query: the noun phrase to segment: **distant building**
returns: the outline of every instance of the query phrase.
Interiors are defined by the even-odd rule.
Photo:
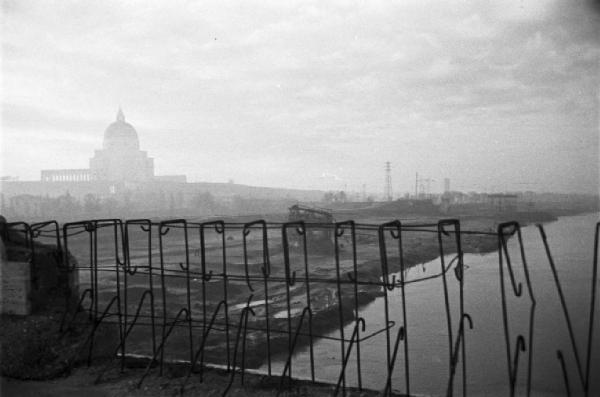
[[[28,219],[50,219],[60,215],[64,218],[87,217],[92,209],[99,205],[105,210],[113,208],[116,215],[118,209],[145,211],[152,216],[182,208],[187,209],[191,214],[195,211],[206,211],[204,201],[218,200],[220,205],[257,211],[258,205],[247,200],[262,200],[261,211],[267,212],[272,200],[317,201],[324,195],[323,191],[258,187],[235,184],[232,179],[227,183],[216,183],[202,182],[188,183],[185,175],[154,175],[154,158],[149,157],[146,151],[141,150],[137,130],[126,121],[123,112],[119,109],[115,121],[109,124],[104,133],[102,148],[97,150],[89,161],[89,168],[42,170],[40,181],[20,181],[15,178],[0,178],[0,213]],[[56,156],[67,156],[67,153],[55,153]],[[287,208],[288,202],[282,207]]]
[[[154,160],[148,157],[147,152],[140,150],[139,139],[136,131],[132,125],[126,122],[122,110],[119,109],[116,120],[107,127],[104,134],[103,149],[95,151],[94,157],[90,159],[90,172],[93,179],[97,180],[120,181],[138,181],[143,182],[148,181],[154,178]]]
[[[117,114],[116,120],[107,127],[104,134],[103,148],[95,151],[94,157],[90,159],[89,169],[73,169],[41,170],[41,178],[42,182],[83,182],[94,181],[117,182],[133,182],[138,183],[149,182],[155,179],[153,158],[148,157],[147,152],[141,150],[137,133],[134,127],[125,121],[125,116],[120,108]],[[182,175],[176,176],[160,176],[160,181],[170,181],[185,182],[186,178]]]
[[[518,195],[514,194],[489,194],[488,198],[491,205],[496,211],[501,212],[508,212],[515,211],[517,208]]]

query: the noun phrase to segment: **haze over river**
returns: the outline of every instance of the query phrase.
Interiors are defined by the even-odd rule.
[[[464,257],[465,269],[465,311],[472,317],[474,328],[465,330],[468,395],[509,395],[507,360],[503,329],[498,259],[498,252],[483,255],[467,254]],[[532,375],[532,395],[567,395],[556,350],[563,350],[572,394],[579,395],[581,388],[564,315],[560,306],[559,296],[539,231],[535,225],[522,228],[523,240],[534,296],[537,302],[534,321]],[[407,320],[411,393],[425,395],[445,395],[448,377],[448,341],[442,282],[441,277],[406,285]],[[544,226],[569,310],[584,373],[585,367],[592,270],[595,223],[599,220],[599,213],[564,217]],[[510,238],[509,244],[516,280],[522,284],[523,297],[515,299],[505,267],[511,336],[511,352],[515,351],[516,334],[521,333],[527,339],[530,302],[518,252],[517,238]],[[363,388],[384,389],[386,375],[385,333],[360,343]],[[315,372],[318,379],[330,382],[337,381],[340,369],[339,362],[340,348],[339,341],[319,340],[315,345]],[[600,373],[600,319],[598,302],[596,308],[594,334],[592,342],[591,395],[600,395],[600,377],[592,375]],[[368,325],[363,336],[382,328],[384,323],[384,298],[377,298],[374,302],[363,308],[360,313]],[[402,318],[401,290],[397,288],[389,294],[390,318],[397,323],[391,332],[392,344]],[[458,329],[458,283],[452,271],[448,275],[452,308],[453,337]],[[393,390],[405,392],[403,346],[400,345],[393,380]],[[439,272],[440,260],[434,261],[409,269],[406,277],[411,280]],[[295,354],[293,370],[294,376],[310,377],[307,348]],[[517,395],[525,395],[528,346],[519,359]],[[346,374],[347,384],[357,386],[355,352],[353,348]],[[461,373],[459,364],[455,380],[455,394],[461,391]],[[349,338],[355,325],[345,327],[345,337]],[[282,369],[282,362],[274,364],[275,374]],[[339,336],[339,331],[330,335]]]

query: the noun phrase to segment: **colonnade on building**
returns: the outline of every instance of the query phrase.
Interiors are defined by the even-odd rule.
[[[43,170],[41,174],[41,180],[44,182],[87,182],[92,180],[92,174],[89,169],[64,169],[62,170]]]
[[[133,126],[125,121],[125,116],[120,108],[115,119],[105,130],[102,149],[95,150],[94,157],[90,158],[88,169],[66,169],[42,170],[41,177],[42,182],[86,182],[95,181],[128,182],[136,183],[143,182],[151,182],[154,178],[154,163],[153,158],[148,157],[147,152],[141,150],[137,132]]]

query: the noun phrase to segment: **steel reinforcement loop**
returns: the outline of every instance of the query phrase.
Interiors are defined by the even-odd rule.
[[[242,233],[243,235],[244,264],[245,268],[246,279],[248,287],[251,291],[254,291],[251,284],[250,279],[248,263],[247,238],[253,228],[258,225],[261,227],[261,231],[263,262],[261,269],[262,274],[265,278],[269,277],[271,272],[270,265],[270,260],[268,246],[268,231],[266,221],[262,220],[255,221],[244,224]]]
[[[356,223],[352,220],[348,220],[335,223],[335,245],[336,267],[336,274],[338,282],[338,291],[341,291],[340,256],[341,247],[339,238],[343,236],[346,230],[350,230],[350,243],[352,248],[351,252],[352,258],[352,270],[346,273],[347,277],[353,285],[354,312],[355,322],[355,327],[358,326],[361,318],[359,315],[359,301],[358,282],[357,284],[358,276],[357,245],[356,240]],[[356,347],[357,379],[358,389],[362,391],[361,351],[360,353],[360,338],[356,340]],[[343,352],[344,347],[343,338],[344,340],[343,325],[342,323],[340,329],[341,347]],[[342,296],[339,294],[339,309],[341,314],[342,304]],[[342,380],[345,385],[345,376]],[[339,317],[343,320],[343,314]],[[345,358],[342,354],[342,360]]]
[[[209,335],[229,329],[228,306],[240,308],[227,294],[242,285],[244,291],[257,292],[260,297],[254,302],[248,301],[239,313],[239,321],[232,355],[227,351],[230,382],[223,394],[229,391],[237,373],[246,374],[246,356],[256,350],[257,335],[266,336],[268,366],[271,373],[271,342],[277,338],[288,340],[287,360],[281,381],[291,383],[293,357],[299,346],[311,347],[311,380],[315,380],[315,361],[312,353],[313,339],[337,340],[341,346],[340,372],[337,387],[346,393],[350,377],[345,373],[353,350],[356,346],[357,377],[352,379],[361,390],[361,342],[383,332],[387,333],[387,371],[384,395],[391,393],[394,368],[401,342],[404,342],[406,392],[410,394],[409,383],[405,287],[411,283],[442,277],[444,283],[458,282],[461,313],[458,331],[450,318],[454,316],[446,299],[450,353],[447,395],[452,395],[459,363],[463,365],[463,394],[466,394],[465,328],[473,326],[471,318],[464,310],[465,267],[460,237],[469,234],[490,234],[471,231],[461,231],[459,221],[450,219],[429,225],[403,225],[399,220],[365,227],[352,221],[316,224],[299,221],[275,224],[261,220],[237,224],[220,221],[193,223],[180,219],[156,222],[146,219],[122,221],[118,219],[99,219],[67,223],[61,226],[55,221],[33,223],[13,222],[13,236],[22,235],[25,244],[35,250],[37,242],[56,241],[57,252],[62,253],[62,270],[79,273],[90,280],[75,301],[67,298],[60,328],[63,334],[74,326],[81,313],[87,314],[90,321],[85,322],[86,342],[79,349],[89,348],[87,359],[91,365],[98,328],[104,324],[113,325],[120,335],[115,343],[113,358],[121,358],[121,370],[136,328],[153,330],[149,365],[140,383],[156,363],[163,364],[166,341],[173,338],[175,328],[189,330],[190,376],[199,360],[201,378]],[[527,351],[527,394],[530,394],[534,319],[536,303],[531,287],[520,226],[516,221],[498,225],[497,234],[502,311],[510,393],[515,396],[519,371],[523,371]],[[586,350],[577,350],[574,331],[556,268],[543,227],[539,227],[569,332],[578,377],[586,396],[590,395],[591,357],[594,326],[600,223],[596,223],[590,307]],[[441,273],[407,281],[402,242],[405,233],[437,232],[442,268]],[[311,273],[307,240],[318,226],[329,230],[335,259],[335,278]],[[322,314],[311,293],[316,282],[335,286],[337,297],[334,301],[339,320],[332,323],[342,331],[334,334],[316,334],[312,326]],[[361,337],[367,324],[359,314],[359,289],[380,286],[386,326]],[[358,272],[357,235],[379,250],[381,273],[379,281],[371,281],[367,272]],[[513,297],[530,300],[529,331],[512,335],[507,307],[509,291]],[[207,270],[206,248],[209,244],[203,231],[210,229],[220,236],[221,247],[210,241],[210,250],[220,249],[222,253],[222,273]],[[281,231],[283,260],[271,271],[268,229]],[[402,319],[392,342],[390,311],[387,298],[392,290],[395,296],[402,295]],[[201,263],[192,263],[189,256],[188,230],[200,229]],[[185,293],[185,302],[174,317],[168,313],[176,302],[166,294],[171,287],[173,280]],[[566,393],[571,395],[568,360],[561,349],[555,353],[562,371]],[[240,231],[244,241],[237,243],[244,254],[228,254],[236,242],[225,244],[225,234],[233,236],[235,231]],[[206,291],[222,282],[224,299],[215,306]],[[522,267],[515,264],[515,254],[508,248],[511,236],[517,240]],[[162,317],[163,333],[157,348],[153,320]],[[281,313],[271,313],[273,302],[268,289],[285,292],[285,297],[274,295]],[[109,360],[97,377],[98,383],[115,360]],[[193,333],[201,332],[199,348],[193,348]],[[198,314],[202,306],[202,319],[194,319],[192,312],[192,298]],[[354,326],[350,339],[344,336],[344,325]],[[226,267],[233,264],[244,273],[230,273]],[[306,302],[299,316],[296,305],[292,314],[291,306]],[[154,282],[160,282],[162,300],[155,290]],[[76,248],[79,264],[68,252]],[[457,254],[449,260],[448,255],[455,247]],[[445,276],[452,269],[455,277]],[[308,336],[309,340],[301,342],[301,336]],[[160,256],[159,266],[152,264]],[[447,239],[455,243],[449,248]],[[292,320],[298,321],[292,330]],[[274,257],[280,252],[276,247]]]
[[[386,247],[385,231],[389,230],[393,238],[398,239],[401,232],[401,225],[400,221],[396,220],[379,225],[378,232],[379,244],[380,248],[380,252],[382,275],[384,282],[385,288],[389,291],[393,291],[396,285],[396,274],[392,275],[392,278],[390,282],[389,276],[388,259]]]
[[[381,267],[381,277],[383,286],[384,312],[384,319],[386,324],[390,324],[389,313],[389,303],[388,292],[393,290],[395,287],[396,276],[394,275],[391,282],[389,280],[388,254],[387,250],[385,232],[390,228],[394,228],[398,231],[397,235],[400,246],[401,246],[400,233],[401,229],[401,225],[400,221],[396,220],[379,225],[378,230],[379,247]],[[388,374],[393,364],[392,357],[390,329],[386,328],[385,337],[386,335],[386,367]],[[390,233],[393,238],[395,233]],[[401,269],[401,273],[403,274],[403,269]]]
[[[75,270],[76,264],[71,268],[68,248],[69,228],[76,228],[83,229],[88,235],[88,243],[90,287],[85,289],[81,295],[74,313],[66,329],[64,327],[66,317],[70,311],[71,293],[69,288],[67,288],[65,307],[65,311],[61,321],[60,329],[63,333],[71,328],[77,316],[81,312],[80,308],[86,296],[90,296],[90,306],[88,310],[89,318],[92,328],[88,337],[90,346],[87,364],[91,363],[91,359],[94,342],[94,337],[96,330],[100,324],[106,318],[109,308],[113,306],[114,302],[117,302],[116,308],[117,324],[120,342],[124,341],[124,326],[122,309],[121,282],[119,274],[120,262],[120,252],[123,252],[123,243],[122,222],[118,219],[101,219],[99,220],[74,222],[65,224],[63,228],[63,234],[65,250],[64,261],[65,259],[65,269]],[[98,228],[112,226],[112,235],[114,258],[113,270],[115,274],[115,285],[116,289],[109,302],[101,315],[99,305],[99,294],[98,241]]]
[[[507,363],[510,391],[510,395],[514,396],[516,391],[518,360],[521,352],[528,346],[527,380],[526,393],[528,397],[531,392],[531,379],[533,355],[533,337],[536,302],[533,292],[529,273],[521,231],[519,223],[514,221],[499,224],[497,228],[498,240],[499,273],[501,292],[502,311]],[[511,343],[504,272],[504,261],[505,259],[510,281],[514,295],[518,298],[522,298],[522,283],[516,283],[510,254],[508,248],[508,244],[507,237],[516,235],[520,257],[530,302],[528,330],[528,341],[520,334],[516,338],[515,353],[511,353]]]
[[[50,221],[40,222],[36,223],[32,223],[30,226],[31,236],[33,240],[43,235],[44,231],[48,226],[52,226],[52,235],[47,235],[47,237],[53,237],[55,240],[56,248],[58,252],[62,252],[61,242],[60,235],[60,227],[57,221],[52,220]]]
[[[174,219],[160,222],[158,228],[159,247],[160,269],[162,300],[162,325],[161,342],[153,357],[152,361],[156,360],[156,353],[160,352],[159,365],[159,374],[163,375],[164,359],[164,351],[163,347],[173,328],[182,313],[186,313],[185,321],[188,326],[188,337],[190,360],[192,362],[193,354],[193,335],[192,324],[190,279],[189,273],[190,269],[189,252],[189,243],[187,221],[184,219]],[[180,265],[181,269],[186,273],[185,282],[185,306],[179,309],[174,321],[170,324],[167,320],[167,287],[165,281],[165,256],[167,252],[164,241],[172,226],[183,230],[184,248],[184,257],[185,265]],[[150,367],[148,367],[146,374],[148,373]]]
[[[464,267],[461,240],[460,222],[455,219],[445,219],[439,221],[437,225],[437,235],[442,279],[442,283],[444,294],[444,305],[447,323],[449,360],[448,368],[449,374],[449,382],[453,381],[455,369],[454,352],[454,347],[455,341],[453,335],[452,312],[450,306],[450,297],[448,284],[448,280],[446,274],[453,264],[456,263],[454,272],[459,285],[459,294],[458,298],[459,306],[459,337],[464,339],[464,334],[460,334],[462,327],[462,320],[465,316],[464,307]],[[445,263],[446,251],[444,241],[444,236],[449,238],[454,236],[454,248],[457,254],[446,267]],[[466,395],[466,354],[463,342],[461,346],[463,385],[463,395]],[[452,232],[448,231],[449,226],[453,228]]]
[[[31,227],[27,222],[10,222],[5,224],[5,230],[3,230],[4,236],[2,237],[7,239],[7,241],[11,241],[11,232],[19,233],[23,235],[26,248],[30,249],[33,247],[32,242],[32,237],[33,233]],[[18,227],[22,228],[22,230],[17,230]]]
[[[282,224],[282,236],[284,257],[285,271],[286,278],[287,282],[290,287],[294,285],[296,281],[296,271],[291,272],[290,265],[290,242],[289,238],[288,229],[293,228],[298,235],[302,237],[302,242],[303,250],[306,251],[306,235],[305,231],[306,227],[305,222],[301,221],[296,221]]]

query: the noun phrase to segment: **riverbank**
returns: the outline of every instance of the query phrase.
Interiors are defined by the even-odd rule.
[[[311,341],[306,335],[310,332],[315,340],[342,328],[355,320],[357,310],[371,303],[384,294],[380,283],[383,274],[379,241],[375,230],[370,234],[359,234],[357,240],[357,286],[349,280],[354,271],[347,244],[341,254],[340,269],[335,268],[333,251],[309,256],[310,277],[310,305],[313,316],[310,331],[305,317],[301,332],[305,336],[299,338],[294,352],[306,350]],[[307,290],[302,269],[298,269],[297,282],[289,291],[291,322],[287,319],[287,291],[282,284],[269,287],[269,309],[272,317],[274,312],[280,314],[270,318],[270,354],[284,361],[288,357],[290,324],[292,334],[296,331],[301,319],[301,314],[307,306]],[[402,266],[392,241],[388,241],[389,248],[387,272],[391,274],[432,261],[441,256],[436,228],[421,228],[414,230],[407,230],[402,232],[403,259]],[[471,233],[462,235],[461,242],[463,254],[483,254],[497,250],[497,239],[494,233],[498,220],[489,218],[475,218],[461,221],[461,230],[486,232],[481,234]],[[254,306],[255,315],[249,318],[249,327],[261,330],[249,332],[246,347],[246,366],[253,369],[263,366],[268,358],[265,351],[265,304]],[[445,256],[457,253],[453,233],[443,237]],[[222,359],[225,348],[223,340],[219,347],[213,345],[208,353],[209,358]],[[265,300],[265,289],[257,283],[252,291],[253,301]],[[271,258],[272,269],[284,269],[279,257],[275,251]],[[238,286],[237,293],[232,299],[242,302],[248,297],[248,292]],[[298,262],[302,259],[298,254],[292,255],[291,262]],[[336,280],[338,270],[342,279],[338,288]],[[236,318],[243,305],[231,316]],[[422,222],[435,222],[427,219]],[[374,219],[367,219],[373,224]],[[323,282],[313,280],[329,280]]]
[[[267,356],[265,331],[267,318],[270,322],[270,356],[286,359],[289,346],[289,325],[292,324],[292,333],[296,330],[303,310],[307,305],[307,291],[304,272],[301,265],[303,257],[301,252],[292,251],[290,260],[297,272],[297,282],[287,290],[282,248],[277,239],[271,241],[270,259],[273,281],[266,287],[259,281],[253,281],[252,291],[243,280],[227,280],[230,330],[229,340],[225,337],[222,318],[217,330],[211,335],[205,351],[205,362],[223,364],[227,355],[226,341],[230,343],[230,357],[232,357],[237,325],[246,302],[251,301],[255,315],[249,317],[245,364],[247,368],[258,368],[266,362]],[[313,313],[312,332],[315,338],[326,335],[352,322],[355,318],[355,308],[363,307],[382,295],[381,285],[377,285],[382,275],[379,244],[376,228],[357,235],[358,273],[357,300],[354,294],[354,283],[346,276],[354,271],[348,234],[344,234],[339,271],[343,282],[338,293],[336,284],[337,270],[334,261],[333,248],[308,255],[310,286],[310,305]],[[426,231],[418,230],[406,231],[402,233],[404,270],[436,259],[440,254],[437,234],[434,227]],[[497,241],[494,232],[499,219],[475,217],[461,220],[461,231],[482,231],[488,234],[463,234],[461,242],[464,253],[482,254],[497,250]],[[206,284],[194,279],[191,286],[193,317],[197,320],[202,318],[203,305],[200,297],[206,292],[206,312],[209,317],[222,298],[223,282],[217,274],[212,282]],[[128,342],[128,352],[149,356],[151,352],[151,329],[147,326],[137,327]],[[170,307],[181,307],[186,302],[185,280],[181,278],[168,279],[167,299]],[[167,361],[190,357],[185,333],[175,332],[168,347]],[[139,297],[147,286],[147,276],[140,274],[129,276],[130,305],[137,304]],[[388,259],[388,273],[395,273],[402,270],[399,259],[391,244]],[[95,353],[99,358],[115,350],[117,339],[113,329],[114,339],[107,338],[106,349],[96,349]],[[455,254],[454,235],[444,236],[444,254]],[[241,258],[230,254],[227,259],[232,262],[229,268],[231,272],[242,274],[244,268],[234,267],[242,262]],[[101,300],[105,289],[110,293],[114,279],[106,277],[101,279]],[[250,252],[261,254],[260,240],[251,240],[248,246]],[[295,352],[305,350],[309,343],[308,337],[299,337]],[[227,242],[232,249],[241,245],[241,239],[237,236]],[[375,224],[385,221],[378,218],[358,220],[370,224]],[[250,274],[259,274],[260,265],[250,265]],[[143,253],[131,251],[133,258],[143,258]],[[53,358],[56,365],[60,365],[62,358],[60,354]],[[197,328],[194,341],[196,348],[200,338]],[[423,223],[435,223],[434,219],[418,219]],[[288,303],[290,304],[291,322],[287,319]],[[161,321],[159,317],[156,330],[160,335]],[[35,349],[29,349],[27,355],[35,356]],[[301,333],[308,333],[306,321]],[[51,338],[49,348],[56,350]],[[69,245],[70,249],[78,249],[77,245]],[[27,378],[32,376],[17,375],[16,377]],[[17,320],[15,329],[22,325]],[[12,345],[19,337],[7,343]],[[34,339],[27,339],[30,346]],[[100,249],[100,257],[106,254]],[[83,363],[79,357],[77,365]],[[267,317],[267,305],[270,312]]]

